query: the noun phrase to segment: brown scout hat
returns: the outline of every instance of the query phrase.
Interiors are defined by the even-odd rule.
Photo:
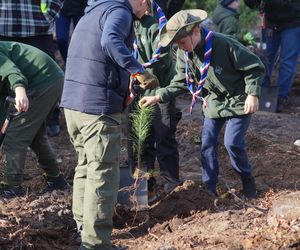
[[[160,32],[160,46],[165,47],[174,42],[188,35],[192,30],[195,26],[203,21],[207,18],[207,14],[208,13],[203,10],[199,9],[192,9],[188,10],[183,10],[178,12],[170,18],[166,25],[164,26]]]

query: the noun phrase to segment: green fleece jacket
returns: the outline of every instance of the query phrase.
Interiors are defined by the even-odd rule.
[[[260,87],[264,73],[264,65],[256,55],[251,52],[245,47],[235,40],[219,33],[214,33],[212,49],[212,55],[207,77],[203,89],[203,95],[208,103],[207,107],[203,107],[204,115],[209,118],[213,118],[230,117],[244,114],[244,103],[247,95],[260,96]],[[156,90],[156,94],[160,96],[162,102],[167,102],[170,97],[176,96],[188,90],[185,84],[185,70],[184,51],[178,48],[177,57],[177,63],[176,67],[177,73],[169,86]],[[189,57],[196,66],[200,68],[202,64],[204,52],[203,48],[204,44],[204,39],[199,43],[193,53],[189,53]],[[197,83],[200,78],[199,71],[197,68],[197,79],[194,79]],[[189,65],[190,69],[194,65]],[[202,37],[203,39],[203,30]]]
[[[27,94],[33,93],[35,89],[39,89],[48,85],[55,80],[64,76],[63,72],[51,57],[37,48],[25,44],[14,42],[0,42],[0,108],[1,112],[0,117],[0,125],[4,121],[5,112],[2,110],[5,98],[9,95],[14,97],[15,88],[19,86],[25,86]]]
[[[218,5],[214,11],[212,17],[213,22],[215,23],[217,27],[216,30],[217,32],[232,36],[232,37],[236,39],[240,42],[244,43],[243,37],[240,30],[239,19],[240,14],[239,13],[227,8],[223,7],[222,5]]]
[[[141,20],[136,20],[134,25],[135,27],[136,41],[138,49],[138,61],[142,64],[150,61],[154,53],[158,47],[159,39],[159,28],[158,17],[155,7],[153,17],[145,15]],[[161,53],[158,61],[154,62],[151,66],[147,67],[147,70],[158,77],[159,82],[161,87],[169,85],[176,72],[175,71],[175,63],[173,59],[171,46],[169,46],[161,49]],[[155,95],[155,90],[146,90],[144,95]]]

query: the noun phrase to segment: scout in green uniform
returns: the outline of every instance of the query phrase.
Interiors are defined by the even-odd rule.
[[[224,143],[230,157],[233,169],[239,174],[242,180],[244,195],[250,198],[256,196],[256,188],[254,179],[252,175],[252,168],[247,156],[245,141],[245,135],[250,122],[251,114],[258,110],[258,100],[260,92],[260,87],[264,72],[264,67],[259,58],[238,42],[221,34],[211,32],[198,25],[208,16],[204,10],[185,10],[177,13],[169,20],[160,33],[160,42],[163,47],[175,42],[179,48],[177,55],[177,73],[168,87],[156,90],[156,96],[145,97],[139,102],[142,107],[155,103],[168,101],[171,96],[176,96],[185,91],[189,90],[193,95],[192,107],[197,99],[203,99],[203,109],[205,117],[202,133],[201,159],[203,170],[203,180],[208,192],[216,194],[216,187],[218,180],[219,167],[217,153],[219,135],[222,128],[226,122]],[[196,89],[190,86],[193,80],[196,85]],[[191,74],[191,71],[197,74]]]
[[[155,110],[151,127],[150,132],[145,142],[142,158],[144,167],[148,170],[150,177],[148,181],[148,196],[150,202],[156,198],[155,189],[156,180],[152,175],[156,158],[159,164],[160,172],[163,182],[164,192],[168,193],[181,183],[179,176],[179,161],[178,144],[175,137],[176,127],[181,117],[181,113],[176,107],[175,102],[175,98],[171,98],[168,102],[155,105]],[[176,72],[175,69],[175,63],[173,59],[173,55],[171,45],[163,48],[159,44],[159,29],[166,21],[165,16],[161,8],[155,3],[153,7],[154,16],[145,16],[140,19],[135,21],[135,28],[137,51],[137,59],[147,70],[158,78],[161,88],[169,85]],[[155,90],[147,89],[143,95],[155,95]]]
[[[68,187],[67,183],[60,172],[58,166],[57,158],[51,147],[47,136],[45,122],[61,95],[64,75],[62,71],[56,63],[45,53],[31,46],[20,43],[12,42],[0,42],[0,95],[1,115],[0,124],[2,124],[5,117],[5,113],[2,106],[6,97],[11,96],[15,97],[16,109],[22,113],[16,117],[11,123],[4,140],[3,148],[6,165],[4,175],[4,182],[2,183],[1,194],[4,197],[9,198],[23,194],[21,186],[23,179],[23,173],[27,149],[29,147],[34,151],[38,158],[39,165],[43,169],[48,186],[46,190],[51,191],[55,189],[64,189]]]
[[[217,26],[216,31],[224,34],[229,35],[232,37],[245,45],[253,45],[254,43],[254,39],[253,35],[249,32],[245,33],[244,35],[241,33],[239,21],[240,13],[240,0],[221,0],[220,3],[215,9],[212,15],[212,19],[213,21],[216,25]]]

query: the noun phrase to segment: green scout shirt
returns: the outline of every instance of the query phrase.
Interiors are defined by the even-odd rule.
[[[63,72],[51,57],[37,48],[25,44],[14,42],[0,42],[0,108],[1,112],[0,117],[0,125],[3,122],[5,114],[2,110],[5,98],[9,95],[14,96],[15,88],[19,86],[24,86],[28,95],[36,89],[39,89],[48,85],[55,80],[64,76]]]
[[[207,107],[203,107],[204,115],[209,118],[213,118],[230,117],[244,114],[244,103],[247,95],[259,96],[260,92],[260,86],[262,82],[264,73],[264,66],[258,57],[237,41],[219,33],[215,33],[213,38],[212,55],[210,65],[205,83],[203,87],[203,95],[208,103]],[[184,51],[179,49],[177,55],[177,63],[176,67],[177,73],[169,86],[156,90],[156,94],[160,96],[162,102],[166,102],[172,96],[176,96],[188,90],[185,84],[185,70]],[[205,39],[201,39],[201,42],[189,56],[193,63],[200,68],[202,64],[204,52],[203,47]],[[198,69],[196,83],[200,79],[199,74],[200,74]],[[202,38],[204,36],[202,31]],[[189,68],[193,67],[191,64]]]
[[[135,20],[135,27],[136,41],[138,49],[138,61],[142,64],[150,61],[155,51],[157,50],[159,41],[159,30],[158,15],[155,7],[153,17],[151,17],[146,15],[139,20]],[[171,46],[169,46],[161,49],[161,53],[158,61],[154,62],[151,66],[147,67],[147,70],[158,77],[159,82],[161,87],[164,87],[168,85],[176,73],[175,69],[175,65],[172,54],[172,50]],[[146,90],[145,95],[155,95],[155,90]]]
[[[213,22],[217,25],[216,31],[224,34],[229,35],[241,42],[244,42],[243,37],[240,30],[239,19],[240,14],[239,13],[224,7],[222,5],[218,5],[214,11],[213,14],[212,18]]]

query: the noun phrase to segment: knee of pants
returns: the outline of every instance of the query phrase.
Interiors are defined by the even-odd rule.
[[[244,141],[237,138],[229,137],[225,137],[224,142],[224,146],[225,146],[227,150],[235,150],[237,149],[244,150],[245,146],[245,142]]]

